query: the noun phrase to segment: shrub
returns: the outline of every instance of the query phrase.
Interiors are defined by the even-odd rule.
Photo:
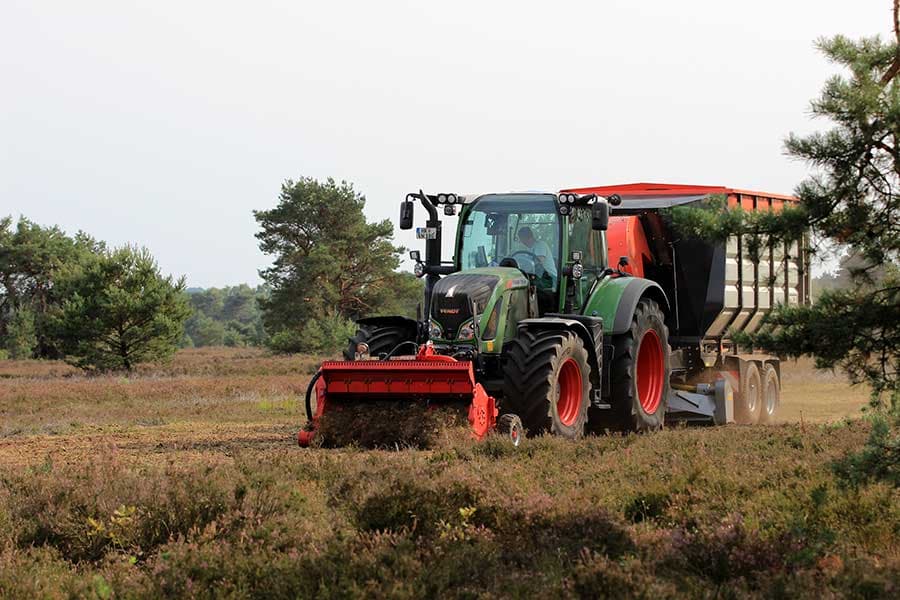
[[[673,533],[671,562],[674,567],[695,574],[719,584],[742,578],[753,578],[760,574],[784,570],[797,565],[795,559],[804,548],[803,541],[788,533],[763,537],[758,530],[748,528],[740,517],[733,517],[718,525],[704,525],[691,530],[677,530]]]
[[[656,520],[665,516],[671,503],[671,498],[669,494],[665,492],[647,491],[638,494],[627,503],[624,510],[626,518],[633,523],[639,523],[646,520]]]
[[[657,576],[652,566],[636,557],[629,557],[618,560],[611,559],[603,554],[584,552],[572,575],[567,582],[567,588],[578,598],[615,599],[643,599],[650,600],[680,597],[677,586]]]
[[[299,353],[334,354],[345,348],[350,337],[355,333],[356,327],[353,321],[340,316],[331,315],[322,318],[307,320],[299,330],[293,329],[284,329],[273,334],[269,341],[269,347],[274,351],[280,353]]]
[[[871,481],[883,481],[895,487],[900,487],[900,433],[893,432],[888,418],[881,414],[876,414],[872,419],[872,429],[866,444],[860,451],[849,453],[832,464],[833,471],[845,486],[856,487]]]

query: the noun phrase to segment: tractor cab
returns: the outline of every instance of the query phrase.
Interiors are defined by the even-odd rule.
[[[446,215],[460,211],[453,262],[440,264],[445,276],[428,286],[428,336],[438,352],[453,356],[500,355],[506,342],[515,337],[519,322],[552,314],[582,312],[594,286],[606,270],[605,231],[608,209],[605,199],[592,195],[533,193],[506,193],[469,196],[442,194],[434,197],[435,206],[443,206]],[[417,264],[416,272],[424,276],[434,271],[426,255],[426,262]]]
[[[472,204],[463,208],[457,240],[456,262],[461,272],[489,267],[498,267],[517,270],[531,282],[532,297],[528,300],[533,305],[530,312],[542,314],[556,310],[562,260],[562,223],[555,197],[548,194],[492,194],[477,198]]]

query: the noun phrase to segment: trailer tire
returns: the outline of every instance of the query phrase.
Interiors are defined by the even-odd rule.
[[[774,423],[775,415],[780,404],[780,382],[776,368],[770,364],[765,364],[761,378],[762,385],[761,390],[761,406],[759,423],[768,424]]]
[[[503,405],[504,411],[519,415],[528,434],[533,436],[548,432],[570,439],[577,439],[583,435],[590,401],[590,366],[588,362],[588,354],[580,337],[573,332],[556,330],[534,331],[522,329],[518,336],[509,342],[504,370]]]
[[[760,416],[762,405],[762,381],[759,369],[756,363],[748,361],[743,362],[740,379],[740,392],[735,405],[735,423],[749,425],[757,424],[760,420]]]
[[[596,422],[590,429],[600,431],[604,428],[640,432],[663,429],[670,387],[670,350],[664,314],[656,302],[645,297],[637,304],[629,331],[613,339],[614,349],[611,365],[611,409],[606,411],[595,410]]]
[[[356,349],[359,343],[366,343],[369,347],[369,355],[376,358],[383,354],[389,353],[400,344],[407,341],[415,342],[414,338],[410,336],[409,328],[398,325],[385,324],[381,325],[371,325],[361,324],[358,328],[356,335],[348,339],[348,346],[343,355],[345,360],[352,361],[356,360]],[[410,345],[411,354],[415,354],[415,349]]]

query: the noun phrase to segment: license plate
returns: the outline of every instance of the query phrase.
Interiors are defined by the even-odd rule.
[[[433,227],[420,227],[416,229],[416,235],[418,239],[422,239],[429,240],[436,239],[437,235],[437,229]]]

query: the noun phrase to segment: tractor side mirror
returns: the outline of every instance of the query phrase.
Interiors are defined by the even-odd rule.
[[[406,200],[401,203],[399,226],[401,230],[410,230],[413,226],[414,204],[412,201]]]
[[[609,205],[604,201],[595,201],[592,205],[592,229],[603,231],[607,230],[609,221]]]

